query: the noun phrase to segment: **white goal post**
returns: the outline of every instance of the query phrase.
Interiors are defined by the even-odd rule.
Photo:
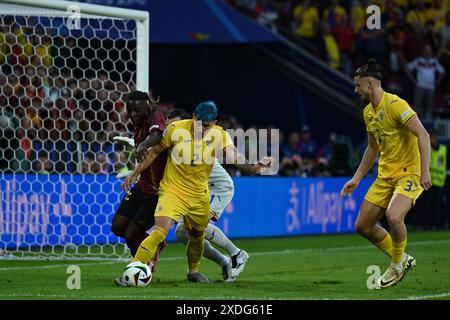
[[[128,250],[123,241],[111,233],[110,226],[114,212],[123,195],[115,175],[128,167],[128,151],[113,143],[113,136],[126,134],[129,130],[123,99],[128,92],[136,89],[147,92],[149,88],[149,12],[68,1],[50,0],[1,0],[0,6],[0,258],[47,258],[56,259],[129,258]]]
[[[146,11],[133,10],[78,2],[58,0],[2,0],[0,14],[16,14],[21,13],[20,8],[24,9],[23,14],[27,13],[31,13],[35,10],[40,10],[34,13],[45,13],[49,16],[53,14],[68,18],[72,15],[79,13],[80,18],[87,17],[108,17],[116,19],[122,19],[135,20],[137,25],[136,29],[137,53],[136,61],[137,71],[136,87],[138,90],[147,91],[149,87],[149,79],[148,75],[149,65],[149,13]],[[79,12],[69,10],[75,6],[79,8]],[[15,8],[11,6],[9,11],[7,4],[16,5]]]

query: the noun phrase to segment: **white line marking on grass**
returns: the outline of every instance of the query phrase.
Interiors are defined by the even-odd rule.
[[[330,251],[337,252],[342,251],[346,251],[368,249],[372,249],[375,247],[372,245],[364,245],[360,246],[348,246],[325,248],[318,248],[296,249],[290,249],[275,251],[254,252],[250,252],[250,256],[261,256],[277,254],[291,254],[302,253]],[[23,270],[42,269],[59,268],[63,268],[68,266],[74,264],[72,261],[71,263],[39,266],[9,267],[0,268],[0,271]],[[408,243],[408,246],[413,246],[432,245],[446,243],[450,243],[450,239],[444,239],[446,240],[426,241],[419,241]],[[129,260],[118,260],[116,261],[104,261],[89,263],[81,263],[80,264],[78,260],[77,263],[80,267],[85,266],[93,266],[109,264],[122,264]],[[168,257],[163,259],[169,261],[186,259],[186,256],[179,256],[175,257]],[[18,259],[12,261],[28,261],[25,259],[22,260]]]
[[[192,296],[162,295],[157,295],[151,294],[147,295],[143,292],[137,295],[132,294],[128,294],[130,291],[122,293],[121,295],[91,295],[83,293],[82,299],[119,299],[124,300],[131,299],[129,300],[153,299],[176,300],[181,300],[192,299]],[[42,298],[67,299],[80,298],[76,295],[52,294],[14,293],[16,294],[0,294],[0,298]],[[396,299],[399,300],[423,300],[428,299],[450,297],[450,292],[447,293],[418,296],[412,296]],[[298,300],[359,300],[354,298],[315,298],[307,297]],[[236,300],[241,299],[244,297],[236,296],[215,296],[214,300]],[[245,297],[245,299],[254,300],[286,300],[285,298],[263,297]],[[124,289],[127,290],[135,290],[133,289]]]
[[[446,292],[448,293],[437,294],[420,296],[411,296],[404,298],[398,299],[401,300],[423,300],[428,299],[439,298],[450,297],[450,292]]]
[[[0,271],[22,270],[43,269],[60,268],[64,268],[74,264],[75,263],[68,263],[66,264],[45,265],[43,266],[13,267],[8,267],[0,268]],[[108,261],[106,262],[86,263],[78,263],[79,266],[92,266],[110,264],[112,264],[123,263],[119,261],[111,262],[113,261]],[[13,260],[16,261],[21,261],[19,260]]]
[[[289,249],[277,251],[255,252],[249,254],[255,256],[262,255],[275,254],[279,254],[302,253],[312,252],[327,251],[346,251],[366,249],[372,249],[376,247],[373,245],[364,245],[360,246],[344,246],[340,247],[322,248],[318,248],[296,249]],[[444,239],[446,240],[426,241],[419,241],[408,243],[407,246],[412,246],[431,245],[443,243],[450,243],[450,239]]]
[[[136,299],[134,300],[148,299],[181,300],[192,299],[192,296],[183,296],[161,295],[154,295],[149,292],[148,296],[144,294],[135,295],[131,295],[124,292],[124,294],[118,295],[96,295],[82,294],[82,299],[118,299],[122,300],[131,299],[129,300]],[[67,299],[80,298],[80,296],[75,294],[74,295],[52,294],[43,294],[35,293],[37,294],[27,293],[21,294],[10,294],[6,295],[0,294],[0,297],[5,298],[24,298],[28,297],[49,298],[54,298]],[[215,296],[213,300],[232,300],[243,299],[243,297],[235,296]],[[285,300],[280,298],[256,297],[245,297],[245,299],[254,300]],[[211,300],[205,297],[204,300]],[[138,291],[142,290],[142,288],[139,288]]]

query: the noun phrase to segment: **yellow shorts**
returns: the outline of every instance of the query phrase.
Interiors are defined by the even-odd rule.
[[[187,229],[204,230],[208,224],[210,219],[210,194],[208,193],[201,197],[191,198],[182,197],[170,192],[159,193],[159,197],[155,212],[155,217],[163,216],[172,218],[177,224],[182,216]]]
[[[420,185],[420,177],[415,175],[411,175],[396,179],[383,179],[377,178],[368,191],[364,199],[374,204],[383,208],[387,208],[391,199],[394,194],[400,194],[404,195],[412,200],[414,205],[416,201],[424,189]]]

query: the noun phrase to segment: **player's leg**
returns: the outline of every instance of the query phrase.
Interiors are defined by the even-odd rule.
[[[382,251],[391,258],[392,255],[392,241],[389,233],[381,226],[377,224],[381,217],[385,214],[394,190],[394,186],[389,183],[389,182],[382,179],[376,179],[376,180],[369,189],[363,201],[355,226],[356,231],[362,236],[366,238],[370,241]]]
[[[408,211],[412,208],[413,202],[411,199],[401,194],[395,194],[392,198],[386,213],[386,217],[390,227],[393,247],[392,261],[394,264],[398,264],[401,269],[401,264],[404,250],[406,246],[407,231],[406,226],[404,222],[405,217]]]
[[[371,242],[387,255],[392,258],[392,243],[390,235],[383,227],[377,223],[386,212],[386,208],[383,208],[372,203],[366,200],[363,200],[357,220],[355,224],[355,228],[356,232]]]
[[[166,216],[159,216],[155,218],[156,222],[154,227],[150,233],[141,243],[139,247],[133,260],[131,261],[140,261],[144,263],[149,263],[154,256],[160,243],[164,241],[171,227],[175,221],[173,218]]]
[[[242,272],[249,257],[248,253],[246,251],[239,248],[224,234],[220,228],[211,223],[209,223],[205,230],[205,239],[226,250],[230,256],[231,261],[232,265],[232,271],[231,276],[234,278],[238,277]]]
[[[136,195],[136,200],[140,202],[140,205],[133,219],[126,228],[125,237],[128,246],[129,246],[131,254],[134,257],[139,246],[142,241],[148,236],[146,232],[149,229],[155,224],[154,214],[158,200],[158,195],[151,196],[146,194],[139,190],[135,193],[141,193]]]
[[[212,246],[210,242],[205,237],[204,244],[204,251],[203,256],[213,261],[218,264],[222,267],[231,263],[229,257],[225,256]],[[175,232],[176,238],[181,242],[187,245],[189,238],[189,231],[187,230],[183,221],[180,221],[177,226]]]
[[[136,201],[135,196],[137,187],[135,186],[128,192],[122,200],[117,209],[113,218],[111,226],[111,230],[117,237],[125,238],[126,230],[128,226],[136,214],[140,206],[139,201]]]
[[[187,277],[188,281],[195,282],[206,283],[210,282],[207,277],[199,273],[199,267],[201,258],[204,252],[204,230],[191,228],[187,230],[189,234],[189,239],[186,247],[188,263],[188,270]]]
[[[387,209],[386,217],[390,227],[392,239],[392,257],[390,266],[384,274],[378,279],[377,284],[382,288],[386,288],[392,286],[401,281],[406,273],[416,265],[415,257],[405,254],[405,250],[407,241],[407,229],[404,222],[406,214],[408,213],[423,190],[419,183],[419,177],[413,176],[400,179],[396,182],[395,191]]]
[[[209,223],[205,230],[205,239],[227,251],[231,258],[232,264],[232,277],[235,278],[241,274],[249,257],[248,253],[246,251],[239,248],[216,226],[212,223]],[[211,220],[216,221],[218,220],[226,207],[231,201],[234,193],[234,189],[232,189],[228,192],[222,192],[219,194],[211,194],[210,213],[211,211]]]
[[[189,211],[183,218],[186,227],[189,233],[189,240],[187,244],[188,271],[187,276],[188,280],[192,282],[202,282],[206,283],[210,280],[199,272],[200,261],[204,251],[204,238],[205,234],[204,231],[210,219],[210,212],[209,193],[203,197],[191,200],[192,205]]]
[[[212,246],[210,242],[205,238],[204,243],[204,249],[203,256],[208,259],[218,264],[222,269],[224,280],[229,281],[235,280],[231,276],[231,267],[232,269],[231,259],[227,256],[224,255]],[[185,226],[184,221],[180,221],[177,225],[175,233],[177,240],[187,245],[189,240],[189,233]]]
[[[227,251],[227,253],[231,256],[237,255],[241,250],[241,249],[236,246],[222,231],[221,229],[216,226],[212,223],[209,223],[205,230],[205,239],[222,248]]]
[[[404,221],[407,212],[411,209],[413,204],[412,200],[405,196],[400,194],[394,194],[387,210],[386,217],[390,227],[392,242],[392,256],[390,265],[385,273],[378,279],[377,283],[380,288],[386,288],[394,285],[399,282],[407,271],[415,265],[415,259],[412,257],[404,254],[407,240],[407,230]]]
[[[154,227],[151,232],[141,243],[132,261],[132,262],[139,261],[148,264],[156,254],[158,246],[166,237],[170,228],[175,221],[171,218],[166,216],[155,217],[156,222]],[[127,285],[125,280],[121,277],[114,279],[114,283],[119,286],[126,287]]]
[[[160,243],[164,241],[172,225],[180,219],[182,212],[186,212],[189,208],[186,201],[178,197],[177,195],[169,193],[161,193],[159,197],[155,212],[155,225],[148,236],[143,240],[138,249],[135,257],[133,261],[140,261],[146,263],[148,263],[154,256]]]
[[[123,215],[117,214],[117,212],[116,212],[113,218],[111,225],[111,230],[113,234],[121,238],[125,238],[125,236],[126,230],[132,219]]]

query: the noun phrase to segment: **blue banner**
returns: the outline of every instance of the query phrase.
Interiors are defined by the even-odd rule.
[[[150,13],[150,43],[186,43],[231,43],[276,42],[281,40],[279,36],[264,28],[250,18],[238,11],[225,1],[217,0],[154,0],[150,1],[140,0],[76,0],[79,2],[146,11]]]
[[[0,183],[0,248],[9,248],[50,245],[84,245],[124,242],[111,233],[110,227],[115,211],[124,195],[120,188],[120,183],[114,176],[92,175],[17,175],[4,175]],[[262,237],[353,232],[360,204],[373,179],[364,179],[351,197],[342,198],[339,194],[346,178],[316,178],[243,177],[234,179],[235,187],[235,197],[225,210],[217,224],[229,237]],[[172,229],[168,237],[169,241],[176,240]]]

